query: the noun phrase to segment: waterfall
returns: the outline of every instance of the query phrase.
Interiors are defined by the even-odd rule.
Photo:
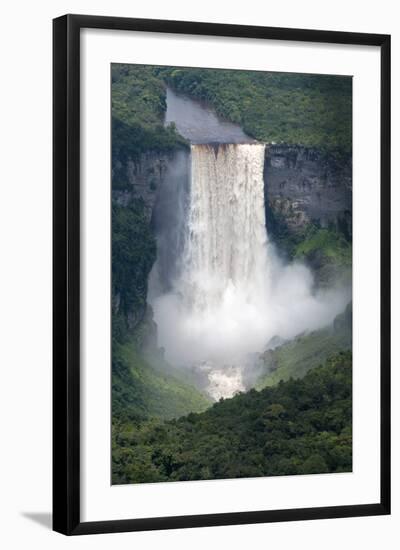
[[[265,148],[264,144],[222,144],[218,145],[191,145],[191,184],[185,248],[183,253],[180,286],[183,300],[193,313],[216,313],[233,294],[238,294],[248,303],[256,303],[266,295],[268,278],[267,249],[267,237],[265,221],[264,192],[263,172]]]
[[[168,278],[166,272],[162,273],[162,262],[156,261],[149,284],[149,300],[152,305],[158,329],[158,345],[164,349],[166,359],[174,365],[195,370],[201,380],[208,380],[203,386],[214,399],[229,397],[246,388],[254,374],[257,355],[266,350],[272,340],[292,338],[301,332],[327,326],[345,306],[349,296],[341,291],[314,292],[312,272],[299,262],[285,264],[278,258],[269,242],[266,227],[263,171],[264,167],[265,145],[257,143],[227,144],[192,144],[190,158],[191,164],[189,185],[175,203],[185,205],[180,222],[171,233],[179,234],[182,245],[174,261],[173,278],[163,286],[154,282]],[[173,257],[174,246],[161,237],[158,241],[159,258],[169,253]]]
[[[250,351],[261,351],[266,343],[262,304],[267,300],[269,285],[268,238],[266,233],[263,177],[265,144],[246,143],[242,144],[203,144],[191,146],[191,170],[186,213],[183,220],[184,245],[177,263],[178,275],[173,283],[173,292],[152,299],[158,330],[159,344],[165,348],[167,359],[176,364],[198,369],[209,379],[208,392],[215,398],[230,396],[244,388],[242,373]],[[253,335],[248,334],[248,326],[252,327]],[[153,285],[156,278],[153,272]]]

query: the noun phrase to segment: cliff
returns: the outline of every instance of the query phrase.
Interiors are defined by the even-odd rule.
[[[147,295],[149,275],[156,258],[156,234],[167,234],[168,242],[172,244],[176,223],[179,188],[187,184],[189,179],[188,166],[188,151],[184,148],[178,147],[169,152],[148,151],[135,158],[114,156],[112,174],[113,188],[112,192],[113,214],[113,314],[124,318],[130,331],[142,324],[139,345],[148,346],[154,344],[156,329],[153,321],[151,308],[147,303]],[[162,250],[158,259],[167,272],[172,251],[169,247]],[[165,227],[158,227],[161,219]],[[162,215],[155,215],[162,209]]]
[[[157,197],[157,193],[164,179],[172,155],[170,154],[149,151],[141,154],[137,160],[128,159],[126,162],[116,159],[115,161],[112,173],[113,181],[116,173],[123,173],[125,185],[119,188],[114,185],[112,195],[113,201],[122,206],[126,206],[133,199],[142,199],[145,213],[148,220],[150,222]]]
[[[310,223],[316,223],[322,227],[332,227],[344,234],[347,239],[351,239],[352,229],[351,205],[352,201],[352,164],[350,155],[337,155],[316,149],[297,146],[281,145],[267,145],[266,152],[264,170],[265,194],[268,230],[273,234],[283,225],[288,232],[296,234],[301,231]]]

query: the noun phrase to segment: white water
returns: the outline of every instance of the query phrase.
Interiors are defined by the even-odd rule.
[[[184,223],[185,241],[172,291],[151,299],[158,328],[159,345],[164,347],[167,361],[179,366],[198,366],[199,370],[207,373],[209,383],[208,392],[214,398],[229,397],[245,389],[242,375],[251,355],[265,350],[270,339],[277,335],[283,338],[290,338],[303,331],[315,329],[328,324],[345,306],[349,296],[342,291],[332,291],[314,295],[312,274],[301,264],[282,265],[268,241],[265,219],[263,171],[265,149],[264,144],[243,144],[191,145],[191,184],[187,213]]]
[[[239,298],[243,301],[243,307],[254,304],[259,300],[265,299],[268,285],[267,238],[265,227],[265,216],[263,183],[264,145],[231,145],[214,146],[205,145],[192,146],[192,184],[188,223],[187,239],[183,256],[183,268],[180,282],[180,291],[186,305],[195,316],[215,316]]]

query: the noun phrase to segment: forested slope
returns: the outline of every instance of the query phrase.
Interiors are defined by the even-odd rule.
[[[159,418],[168,419],[185,415],[192,411],[200,412],[206,409],[212,403],[204,395],[180,377],[176,376],[166,363],[163,369],[155,369],[138,350],[137,346],[132,339],[122,344],[114,341],[112,372],[112,406],[115,429],[122,422],[137,422],[149,418]]]
[[[206,101],[212,105],[220,115],[241,125],[246,133],[261,141],[303,145],[341,152],[351,152],[352,134],[352,78],[323,75],[296,74],[273,72],[168,67],[156,69],[156,73],[177,90],[198,99]]]
[[[281,381],[285,381],[291,378],[296,379],[303,377],[308,371],[322,364],[331,356],[340,351],[352,351],[352,306],[350,302],[344,312],[336,317],[332,325],[314,331],[299,335],[293,339],[263,353],[260,358],[261,368],[255,387],[261,389],[267,386],[273,386]]]
[[[351,401],[352,387],[351,352],[336,354],[322,366],[312,370],[299,380],[292,379],[261,391],[253,390],[230,399],[220,401],[201,414],[192,413],[177,420],[162,422],[153,420],[135,425],[128,423],[123,424],[113,437],[113,484],[128,483],[285,475],[351,471],[352,465],[351,427],[352,409]]]

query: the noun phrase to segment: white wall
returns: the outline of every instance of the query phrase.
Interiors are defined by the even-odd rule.
[[[74,13],[191,20],[384,33],[393,33],[393,205],[399,204],[400,193],[397,184],[400,174],[397,152],[400,146],[399,104],[400,90],[400,32],[395,0],[370,1],[340,0],[325,3],[318,0],[283,0],[268,3],[251,0],[241,4],[232,0],[202,0],[195,3],[176,0],[145,2],[71,0],[24,2],[16,0],[3,6],[1,40],[1,115],[2,145],[0,219],[1,229],[0,308],[2,321],[0,402],[2,425],[2,437],[0,479],[0,541],[6,549],[30,547],[59,549],[67,547],[100,549],[115,545],[121,548],[216,548],[223,546],[234,548],[252,547],[330,549],[358,547],[364,550],[379,548],[398,549],[400,534],[400,489],[399,485],[400,425],[399,372],[399,288],[394,289],[393,337],[394,341],[393,372],[393,515],[388,517],[352,519],[131,534],[125,534],[67,538],[52,532],[43,525],[51,509],[51,25],[52,18],[65,13]],[[393,222],[393,281],[400,278],[399,217]]]

